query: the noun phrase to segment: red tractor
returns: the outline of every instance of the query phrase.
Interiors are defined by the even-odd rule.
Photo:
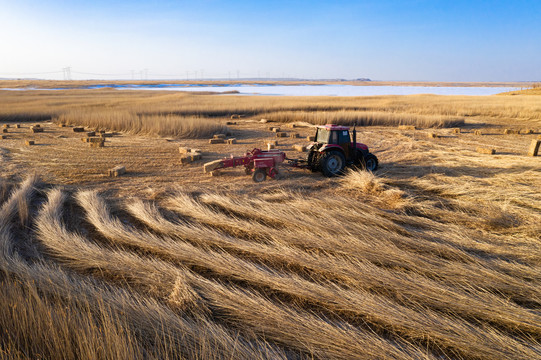
[[[308,146],[309,153],[307,159],[287,159],[285,152],[278,150],[263,150],[256,148],[240,156],[221,159],[204,164],[204,171],[208,173],[220,169],[240,166],[244,166],[247,174],[251,174],[254,182],[263,182],[268,175],[273,179],[278,173],[278,166],[286,161],[285,165],[305,169],[309,169],[314,172],[321,171],[324,175],[329,177],[342,174],[346,166],[354,166],[374,172],[378,166],[378,160],[375,155],[370,153],[367,146],[356,142],[356,131],[354,127],[351,139],[350,137],[349,127],[334,125],[317,126],[316,141]]]
[[[321,171],[325,176],[329,177],[341,174],[344,170],[346,166],[355,166],[370,171],[375,171],[378,167],[378,160],[376,156],[369,152],[368,147],[364,144],[356,142],[356,132],[355,127],[350,135],[349,126],[330,125],[317,126],[315,141],[308,146],[309,155],[308,153],[307,164],[309,169],[314,172]]]

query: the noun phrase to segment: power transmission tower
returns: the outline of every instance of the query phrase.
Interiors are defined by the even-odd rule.
[[[62,69],[63,73],[63,76],[64,80],[71,80],[71,67],[66,67]]]

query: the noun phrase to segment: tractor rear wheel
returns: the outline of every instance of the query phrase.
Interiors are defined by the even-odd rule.
[[[343,172],[345,165],[345,156],[341,152],[334,150],[329,150],[320,156],[320,164],[321,170],[324,176],[329,177],[335,176],[340,174]]]
[[[267,174],[266,170],[262,168],[258,168],[253,172],[252,177],[253,181],[257,183],[265,181]]]

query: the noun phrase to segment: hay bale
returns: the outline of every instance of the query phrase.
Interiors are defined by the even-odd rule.
[[[191,151],[189,152],[194,153],[202,153],[204,152],[200,149],[191,149]]]
[[[223,160],[217,160],[210,162],[206,163],[203,165],[203,169],[205,173],[209,173],[223,166]]]
[[[267,146],[267,150],[270,150],[275,148],[275,145],[270,143],[268,143]]]
[[[104,138],[109,137],[113,137],[114,133],[110,132],[102,132],[104,133],[100,133],[100,137]]]
[[[35,125],[31,125],[36,128],[40,128],[42,126],[39,124],[33,124]]]
[[[222,174],[223,173],[218,170],[214,170],[216,171],[211,171],[209,174],[214,177],[222,175]]]
[[[237,122],[230,121],[226,121],[226,123],[224,124],[229,125],[237,125]]]
[[[7,136],[5,135],[0,135],[0,139],[7,139]]]
[[[474,135],[481,136],[482,135],[482,131],[480,130],[475,130],[474,133]]]
[[[271,131],[277,133],[275,132],[280,132],[281,128],[280,130],[280,127],[271,127]]]
[[[104,143],[106,141],[103,138],[99,137],[88,137],[86,142],[94,142],[98,143],[100,142]]]
[[[416,127],[412,125],[399,125],[398,128],[400,130],[416,130]]]
[[[4,128],[6,129],[10,127],[10,125],[8,124],[4,124],[3,127]]]
[[[191,152],[191,149],[186,147],[179,147],[179,149],[178,149],[180,154],[185,154]]]
[[[266,123],[270,121],[266,119],[265,119],[261,119],[260,122],[262,123]]]
[[[94,131],[88,131],[90,132],[86,132],[86,136],[88,137],[92,137],[96,136],[96,132]]]
[[[283,132],[276,132],[276,137],[287,137],[287,133]]]
[[[20,124],[16,124],[15,127],[15,128],[19,129],[17,128],[21,128],[21,125]]]
[[[272,145],[277,146],[279,145],[278,140],[269,140],[268,139],[267,144],[274,144]]]
[[[232,144],[236,144],[237,142],[236,138],[230,138],[232,139],[227,139],[227,144],[232,145]]]
[[[242,118],[241,117],[241,115],[237,114],[232,114],[230,117],[231,120],[238,119]]]
[[[60,123],[59,122],[58,127],[62,128],[66,127],[66,125],[62,123]]]
[[[306,146],[297,144],[295,145],[293,145],[292,148],[296,151],[301,152],[305,152],[306,150]]]
[[[81,138],[82,143],[83,142],[87,142],[86,143],[90,142],[90,138]]]
[[[312,142],[316,141],[316,137],[314,136],[309,136],[305,139],[308,139],[306,140]]]
[[[100,141],[98,142],[89,142],[89,146],[92,148],[99,148],[104,147],[104,141]]]
[[[503,133],[506,135],[516,134],[518,133],[517,130],[511,129],[505,129]]]
[[[190,153],[189,158],[190,156],[191,161],[195,161],[203,159],[202,158],[202,154],[200,153]]]
[[[84,127],[73,127],[73,132],[83,132],[85,131]]]
[[[32,133],[40,133],[44,131],[44,129],[36,125],[32,126],[31,125],[30,129]]]
[[[210,139],[209,142],[209,144],[221,144],[225,143],[225,140],[223,139]]]
[[[290,133],[289,136],[291,138],[298,138],[299,136],[299,134],[297,133]]]
[[[429,133],[427,133],[427,137],[430,138],[436,138],[440,137],[436,134],[431,132]]]
[[[180,158],[181,165],[182,164],[187,164],[192,162],[192,160],[190,156],[184,156]]]
[[[479,153],[483,154],[487,154],[492,155],[496,153],[495,149],[489,148],[477,147],[476,150]]]
[[[531,141],[528,153],[528,156],[538,156],[539,154],[539,150],[541,146],[541,140],[537,139],[537,140],[535,139]]]
[[[224,139],[226,138],[226,134],[215,134],[214,136],[213,134],[213,139]]]
[[[8,128],[3,128],[2,131],[2,133],[8,133]]]
[[[523,129],[522,131],[521,129],[521,134],[532,134],[535,132],[531,129]]]
[[[453,128],[453,133],[458,134],[462,133],[461,132],[461,129],[459,128]]]
[[[108,171],[108,176],[112,177],[116,177],[122,175],[126,173],[126,169],[125,166],[119,165],[109,170]]]
[[[30,146],[35,145],[35,144],[34,140],[25,140],[25,144],[28,146]]]

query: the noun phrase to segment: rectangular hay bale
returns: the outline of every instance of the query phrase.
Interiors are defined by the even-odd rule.
[[[273,127],[272,126],[271,131],[277,133],[278,131],[279,133],[281,129],[278,127]]]
[[[276,132],[276,137],[287,137],[287,133],[283,132]]]
[[[505,129],[504,132],[504,134],[509,135],[513,134],[517,134],[517,130],[511,129]]]
[[[537,139],[533,139],[530,144],[529,150],[528,152],[528,156],[538,156],[541,145],[541,140]]]
[[[271,150],[275,148],[275,145],[271,143],[268,143],[267,146],[267,150]]]
[[[92,137],[96,136],[96,132],[94,131],[88,131],[90,132],[86,132],[86,136],[88,137]]]
[[[412,125],[399,125],[398,128],[400,130],[416,130],[416,127]]]
[[[290,133],[289,137],[292,138],[298,138],[299,136],[299,134],[297,133]]]
[[[230,138],[232,139],[227,139],[227,144],[232,145],[232,144],[236,144],[237,142],[236,138]]]
[[[475,130],[474,133],[474,135],[481,136],[482,135],[482,131],[480,130]]]
[[[477,147],[476,150],[479,153],[483,154],[487,154],[492,155],[496,153],[495,149],[489,148]]]
[[[97,148],[104,147],[104,142],[102,141],[100,142],[89,142],[89,146],[92,148]]]
[[[7,136],[5,135],[0,135],[0,139],[7,139]]]
[[[17,128],[21,128],[21,125],[20,124],[16,124],[15,127],[15,128],[19,129]]]
[[[209,140],[209,144],[221,144],[225,143],[225,140],[223,139],[218,139],[214,138]]]
[[[521,129],[521,134],[532,134],[535,132],[531,129],[523,129],[522,131]]]
[[[73,127],[73,132],[83,132],[85,131],[84,127]]]
[[[430,138],[438,138],[438,135],[434,133],[430,132],[431,133],[427,133],[427,137]]]
[[[316,137],[314,136],[308,136],[307,139],[307,141],[314,142],[316,139]]]
[[[215,134],[214,136],[213,134],[213,139],[225,139],[226,137],[226,135],[224,134]]]
[[[203,159],[202,158],[202,154],[200,153],[190,153],[189,158],[190,156],[191,161],[195,161]]]
[[[28,146],[30,146],[35,145],[35,144],[34,140],[25,140],[25,144]]]
[[[10,127],[10,125],[9,124],[5,124],[4,123],[3,128],[7,128],[6,129]]]
[[[179,153],[181,154],[185,154],[191,152],[191,149],[186,147],[179,147]]]
[[[459,128],[454,128],[453,131],[453,133],[459,133],[457,134],[461,133],[461,129]]]
[[[32,133],[40,133],[44,131],[44,129],[40,127],[36,126],[31,126],[30,129]]]
[[[306,150],[306,146],[297,144],[292,146],[294,150],[298,151],[299,152],[305,152]]]
[[[126,169],[125,166],[119,165],[109,170],[108,171],[108,176],[112,177],[116,177],[122,175],[126,173]]]

